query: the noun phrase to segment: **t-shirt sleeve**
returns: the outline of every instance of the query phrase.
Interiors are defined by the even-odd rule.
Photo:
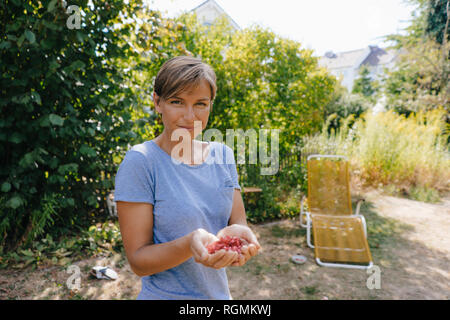
[[[225,162],[228,168],[233,184],[234,188],[237,189],[241,190],[241,188],[239,184],[239,182],[236,164],[234,156],[234,153],[232,149],[226,145],[224,145],[225,149]]]
[[[120,165],[115,180],[115,188],[114,195],[115,201],[134,202],[139,202],[148,203],[154,205],[155,201],[154,190],[154,178],[151,172],[150,164],[146,157],[140,152],[131,150],[127,152],[126,156]]]

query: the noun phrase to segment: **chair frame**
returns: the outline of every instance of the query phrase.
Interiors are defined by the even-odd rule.
[[[304,195],[301,201],[300,224],[302,227],[307,229],[307,244],[309,247],[314,249],[316,247],[312,244],[311,237],[311,232],[312,226],[311,213],[304,210],[304,201],[307,197]],[[369,269],[373,266],[373,262],[371,260],[368,265],[355,265],[336,263],[331,263],[323,262],[318,258],[316,258],[316,262],[321,266],[332,267],[346,268],[361,269]],[[358,199],[355,213],[351,215],[339,216],[334,216],[341,218],[358,218],[362,220],[364,234],[367,240],[367,228],[366,221],[363,215],[359,214],[361,205],[366,200],[361,198],[362,199]],[[314,158],[333,158],[342,159],[348,162],[348,158],[344,156],[334,155],[323,155],[316,154],[308,156],[307,161]],[[303,216],[306,216],[306,225],[303,221]]]

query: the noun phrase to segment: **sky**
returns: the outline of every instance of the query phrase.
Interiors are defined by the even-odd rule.
[[[326,51],[342,52],[364,48],[371,44],[386,48],[387,44],[381,38],[386,35],[400,33],[410,24],[411,16],[414,7],[405,3],[405,0],[215,0],[232,18],[241,28],[249,27],[254,24],[269,28],[279,36],[300,42],[304,48],[313,49],[316,55],[323,55]],[[189,11],[205,1],[203,0],[146,0],[150,6],[163,12],[165,16],[173,17],[184,11]]]

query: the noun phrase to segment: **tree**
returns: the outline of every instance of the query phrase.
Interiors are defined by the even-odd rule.
[[[249,129],[254,128],[282,129],[280,140],[280,152],[290,152],[292,148],[300,143],[300,135],[320,130],[323,119],[324,107],[331,97],[335,79],[324,70],[318,67],[318,62],[310,50],[302,49],[300,43],[279,37],[269,30],[256,26],[234,32],[227,25],[226,21],[220,21],[209,28],[199,25],[194,15],[183,15],[178,20],[188,28],[182,38],[187,50],[211,64],[216,72],[218,80],[218,93],[210,120],[209,127],[218,129],[224,133],[226,129],[235,128]]]
[[[338,83],[337,83],[334,91],[333,98],[325,107],[325,118],[328,124],[327,130],[329,134],[334,130],[335,132],[340,129],[343,122],[352,115],[352,119],[348,120],[347,123],[349,127],[368,110],[374,105],[364,96],[360,93],[348,93],[347,89]],[[346,130],[343,127],[342,130]]]
[[[447,34],[446,41],[450,41],[450,34],[445,30],[448,29],[448,13],[450,2],[449,0],[429,0],[427,3],[426,23],[425,32],[430,36],[436,40],[439,44],[444,45],[444,34]]]
[[[355,80],[353,88],[352,93],[356,94],[360,94],[368,98],[371,102],[375,102],[376,95],[379,89],[379,85],[377,81],[372,80],[370,76],[370,69],[365,65],[361,67],[359,73],[359,77]]]
[[[450,47],[447,43],[445,50],[433,40],[429,39],[422,41],[421,46],[407,46],[407,52],[400,57],[396,70],[388,73],[385,82],[385,89],[387,97],[387,105],[398,112],[407,114],[414,112],[436,109],[443,107],[449,111],[450,91],[450,85],[448,81],[450,68],[448,56],[442,59],[442,55],[443,51],[448,53]]]
[[[400,57],[396,69],[388,74],[385,81],[385,89],[387,97],[388,107],[402,113],[408,114],[415,111],[436,109],[442,107],[449,111],[450,91],[450,84],[448,80],[450,75],[450,62],[449,58],[450,46],[448,41],[450,16],[448,7],[446,4],[446,22],[442,24],[442,1],[435,1],[415,0],[411,2],[418,4],[418,13],[413,20],[405,35],[398,35],[387,37],[396,43],[395,47],[402,49],[403,53]],[[442,43],[436,40],[442,30]]]

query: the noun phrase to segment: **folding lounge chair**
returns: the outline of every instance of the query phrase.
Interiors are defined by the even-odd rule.
[[[373,264],[371,255],[367,240],[366,222],[363,216],[359,214],[361,204],[364,200],[358,200],[356,214],[352,214],[348,162],[347,157],[327,155],[310,155],[307,160],[308,182],[308,196],[307,200],[309,211],[304,210],[304,197],[301,204],[300,222],[301,226],[307,228],[307,245],[315,249],[316,262],[322,266],[352,268],[370,268]],[[311,240],[311,230],[313,232],[314,246]]]

